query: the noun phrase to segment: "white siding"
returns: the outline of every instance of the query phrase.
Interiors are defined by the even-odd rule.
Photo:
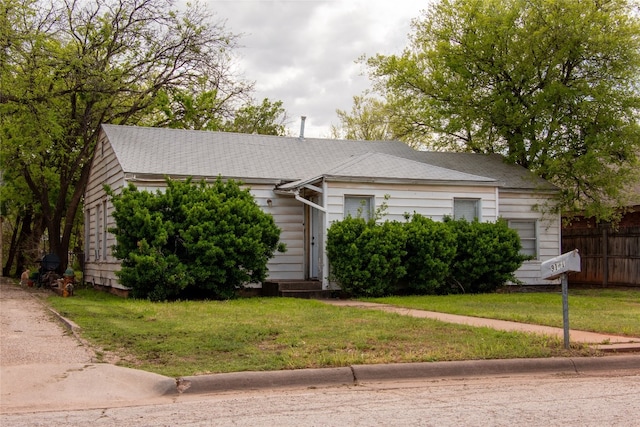
[[[535,210],[535,205],[544,206],[551,201],[550,197],[542,194],[537,195],[531,192],[501,191],[499,197],[499,211],[502,218],[509,220],[525,219],[529,220],[533,219],[537,221],[538,239],[537,245],[538,249],[538,260],[526,261],[516,273],[516,277],[526,285],[549,285],[557,282],[542,279],[540,273],[540,263],[560,254],[560,216],[556,214],[542,213]]]
[[[290,196],[275,195],[272,185],[252,185],[251,191],[260,207],[267,213],[273,215],[275,222],[281,230],[280,241],[286,244],[287,251],[283,253],[276,252],[274,257],[268,263],[268,278],[272,280],[285,280],[290,279],[301,280],[305,278],[304,267],[304,237],[305,233],[304,226],[304,205]],[[271,206],[269,206],[268,200],[271,200]]]
[[[328,182],[327,208],[330,222],[342,220],[344,213],[344,196],[375,196],[375,210],[385,202],[387,206],[384,219],[402,221],[406,213],[412,214],[415,212],[435,220],[441,220],[446,216],[453,216],[453,198],[472,198],[481,200],[482,221],[495,221],[497,216],[496,203],[496,193],[494,187],[478,186],[443,186],[384,184],[365,184],[338,182]],[[389,195],[389,199],[385,201],[385,195]]]
[[[110,213],[112,210],[112,206],[104,190],[105,183],[114,190],[119,190],[124,182],[124,174],[108,141],[102,136],[98,142],[85,195],[84,205],[88,212],[85,223],[85,235],[87,240],[85,244],[85,260],[84,281],[98,285],[122,288],[117,282],[115,271],[119,270],[120,264],[111,254],[111,248],[115,243],[115,237],[110,233],[105,233],[103,212]],[[107,229],[114,225],[111,215],[107,215],[106,220]],[[100,257],[96,259],[96,252],[100,252]]]

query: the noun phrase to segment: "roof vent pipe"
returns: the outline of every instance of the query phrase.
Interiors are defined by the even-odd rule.
[[[300,134],[299,139],[303,140],[304,138],[304,133],[306,116],[301,116]]]

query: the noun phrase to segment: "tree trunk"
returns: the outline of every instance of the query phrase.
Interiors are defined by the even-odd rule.
[[[41,215],[33,213],[32,207],[28,207],[23,217],[17,219],[8,256],[7,261],[3,269],[3,275],[7,276],[11,275],[11,270],[15,260],[15,269],[13,275],[16,277],[20,275],[26,267],[36,263],[40,256],[40,252],[39,245],[44,229]]]
[[[10,273],[13,262],[17,252],[17,240],[21,222],[22,222],[22,218],[17,215],[13,229],[9,251],[7,255],[7,260],[4,266],[3,265],[2,275],[6,277],[10,276]]]

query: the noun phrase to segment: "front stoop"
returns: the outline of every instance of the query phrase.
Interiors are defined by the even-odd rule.
[[[320,281],[312,280],[283,280],[281,281],[267,281],[262,284],[262,296],[276,296],[309,299],[327,299],[332,297],[332,291],[322,289],[322,284]]]

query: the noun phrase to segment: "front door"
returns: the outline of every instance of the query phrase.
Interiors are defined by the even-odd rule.
[[[322,236],[321,229],[322,231],[322,214],[319,210],[309,206],[309,216],[310,228],[309,247],[308,251],[309,255],[309,279],[319,279],[321,276],[321,268],[322,264],[321,260]],[[315,203],[317,203],[317,197],[310,200]]]

